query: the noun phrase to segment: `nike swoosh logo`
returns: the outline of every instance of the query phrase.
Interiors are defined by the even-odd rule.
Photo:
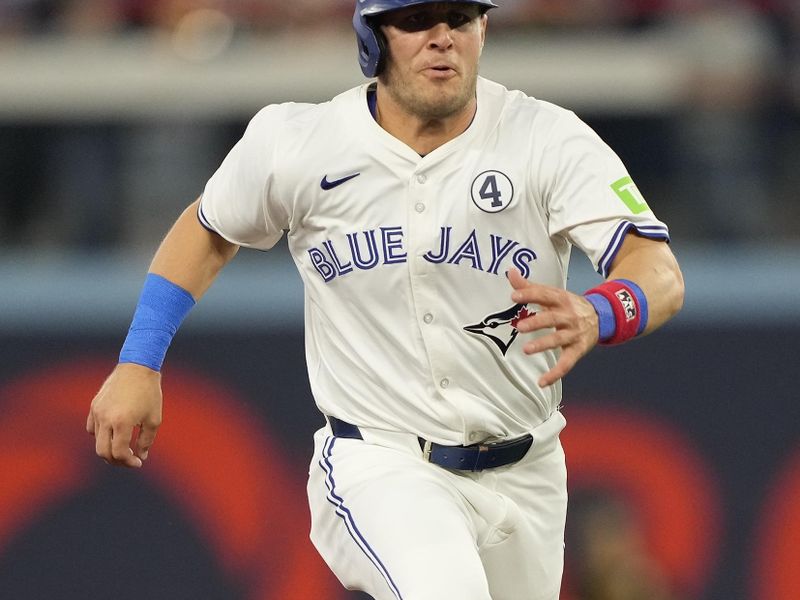
[[[335,188],[359,176],[360,172],[334,181],[328,181],[327,176],[328,175],[324,176],[320,184],[322,189],[327,191]]]

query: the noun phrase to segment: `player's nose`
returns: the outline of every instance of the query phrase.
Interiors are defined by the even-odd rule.
[[[452,30],[448,23],[444,22],[439,22],[428,30],[429,38],[428,47],[431,49],[449,49],[453,44]]]

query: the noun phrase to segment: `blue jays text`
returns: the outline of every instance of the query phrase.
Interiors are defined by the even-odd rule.
[[[330,240],[324,241],[320,247],[313,247],[307,250],[313,266],[326,283],[338,277],[346,275],[356,270],[368,270],[380,265],[407,263],[407,253],[404,246],[404,230],[399,225],[346,234],[346,239],[338,241],[336,245]],[[535,252],[516,241],[492,234],[482,240],[483,249],[474,228],[464,239],[452,240],[452,226],[442,226],[440,230],[440,242],[438,247],[423,254],[423,259],[435,264],[464,264],[474,269],[497,275],[503,260],[509,261],[527,278],[530,274],[530,263],[537,258]]]

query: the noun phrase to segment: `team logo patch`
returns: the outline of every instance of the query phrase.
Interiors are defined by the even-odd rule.
[[[467,332],[487,340],[494,344],[504,356],[516,338],[519,332],[517,328],[519,321],[536,313],[528,310],[527,304],[517,304],[503,311],[488,315],[481,322],[462,328]]]
[[[643,196],[633,181],[631,177],[627,176],[618,180],[611,184],[611,188],[619,198],[629,209],[634,214],[639,214],[649,209],[649,208]]]
[[[630,321],[636,318],[637,315],[637,311],[634,299],[627,290],[622,289],[615,292],[616,296],[620,302],[625,312],[626,321]]]
[[[481,210],[488,213],[496,213],[505,209],[512,203],[514,196],[514,187],[509,177],[500,171],[490,170],[482,173],[476,177],[471,187],[471,196],[474,204]]]

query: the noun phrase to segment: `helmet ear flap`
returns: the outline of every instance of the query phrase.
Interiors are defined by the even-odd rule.
[[[358,52],[359,62],[361,68],[364,75],[370,78],[378,76],[382,71],[385,65],[386,46],[386,41],[382,33],[377,25],[373,26],[360,13],[357,6],[353,19],[353,25],[357,35]]]

